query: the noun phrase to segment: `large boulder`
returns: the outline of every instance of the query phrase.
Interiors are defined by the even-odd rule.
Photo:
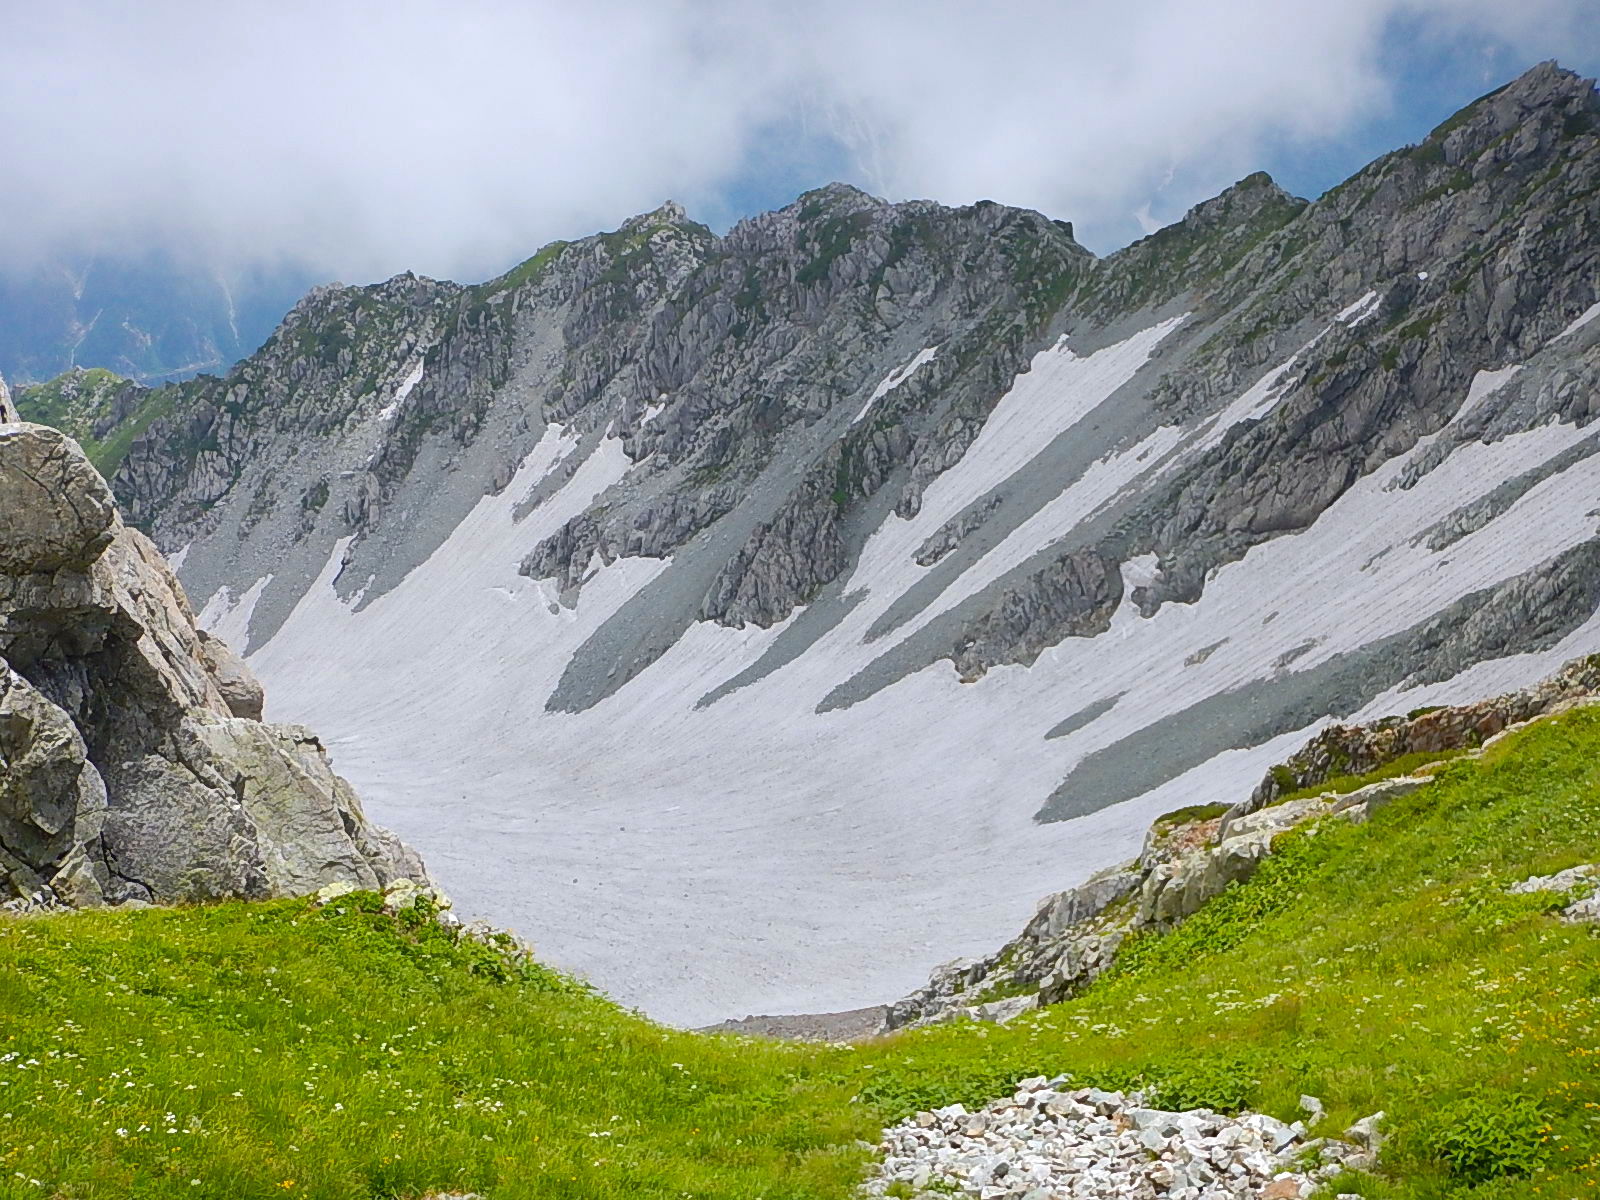
[[[0,511],[5,522],[5,538],[0,540],[0,572],[16,575],[88,568],[110,544],[117,512],[109,487],[69,436],[42,426],[13,422],[0,428]]]
[[[39,425],[0,423],[0,897],[28,903],[151,902],[308,894],[332,883],[379,889],[398,879],[428,880],[418,856],[391,834],[367,823],[355,793],[333,770],[323,747],[307,729],[261,724],[262,689],[243,661],[227,645],[199,630],[180,584],[151,541],[122,523],[104,482],[70,438]]]

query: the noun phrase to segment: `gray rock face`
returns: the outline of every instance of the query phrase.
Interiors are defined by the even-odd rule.
[[[371,888],[401,877],[427,878],[416,855],[388,834],[367,824],[354,793],[331,769],[320,743],[305,729],[260,724],[261,688],[227,647],[199,631],[178,582],[145,535],[122,525],[105,484],[69,438],[38,425],[0,424],[0,659],[0,888],[16,897],[77,905],[302,894],[340,880]]]
[[[107,874],[87,848],[98,846],[107,806],[104,785],[88,759],[83,739],[66,714],[0,660],[0,761],[6,765],[0,773],[0,865],[10,895],[32,898],[48,888],[54,896],[73,904],[94,903],[103,898]]]
[[[1592,194],[1600,107],[1589,84],[1547,63],[1448,121],[1419,146],[1387,155],[1313,205],[1289,196],[1263,175],[1251,176],[1173,226],[1102,261],[1086,254],[1062,224],[988,203],[961,210],[885,204],[845,186],[826,187],[717,239],[671,204],[594,239],[551,247],[505,277],[471,288],[403,276],[374,288],[313,291],[264,350],[225,378],[174,386],[171,415],[138,440],[114,483],[134,519],[173,547],[198,541],[192,579],[205,594],[275,570],[253,621],[253,644],[269,636],[341,537],[353,537],[340,587],[370,601],[422,560],[553,419],[581,435],[574,471],[607,429],[624,440],[631,476],[525,554],[523,571],[556,581],[572,604],[595,561],[676,555],[711,526],[741,529],[706,577],[685,611],[658,618],[771,626],[814,597],[852,562],[865,533],[849,517],[887,488],[902,519],[919,511],[926,487],[963,459],[1017,371],[1062,328],[1085,344],[1181,304],[1193,314],[1166,354],[1119,394],[1119,407],[1150,402],[1165,420],[1203,418],[1298,346],[1271,421],[1245,421],[1145,494],[1124,499],[1086,544],[1047,547],[935,626],[910,662],[875,668],[856,696],[942,656],[969,680],[1000,663],[1026,663],[1065,638],[1097,636],[1120,598],[1119,563],[1153,552],[1160,572],[1133,597],[1147,617],[1169,601],[1194,602],[1208,575],[1268,538],[1306,528],[1365,474],[1445,426],[1475,370],[1530,358],[1593,294]],[[1553,415],[1588,421],[1596,367],[1565,347],[1541,379],[1550,403],[1516,417],[1490,406],[1446,436],[1491,440]],[[982,528],[998,539],[1034,514],[1049,494],[1035,484],[989,495],[927,539],[917,562],[937,565]],[[1311,333],[1328,296],[1357,296],[1372,290],[1372,316]],[[924,346],[940,354],[849,421],[859,399]],[[1478,511],[1457,518],[1446,540],[1485,521]],[[578,669],[600,676],[623,664],[594,660]]]
[[[0,431],[0,454],[8,466],[0,481],[0,508],[7,516],[6,540],[0,544],[0,572],[10,575],[50,574],[60,570],[82,570],[92,563],[110,543],[116,508],[109,489],[72,440],[55,431],[40,427],[24,428],[19,426]]]
[[[264,691],[243,661],[227,644],[202,629],[197,629],[199,655],[232,716],[258,721],[262,718],[264,706]]]
[[[1290,759],[1272,768],[1248,797],[1230,808],[1227,824],[1237,825],[1239,818],[1271,805],[1288,792],[1314,787],[1337,775],[1364,775],[1407,755],[1463,750],[1478,747],[1510,727],[1600,693],[1600,654],[1572,661],[1551,677],[1531,686],[1466,705],[1436,707],[1401,717],[1392,717],[1362,725],[1333,725],[1316,736]]]

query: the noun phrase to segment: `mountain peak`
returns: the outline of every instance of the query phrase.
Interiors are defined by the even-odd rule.
[[[1280,212],[1286,205],[1301,207],[1307,202],[1282,189],[1266,171],[1257,171],[1236,182],[1215,196],[1192,207],[1182,219],[1182,224],[1202,228],[1225,224],[1248,224],[1264,211]]]
[[[687,223],[689,219],[685,207],[678,201],[669,199],[654,209],[631,217],[623,222],[622,229],[627,230],[659,227],[665,225],[677,225]]]
[[[1574,99],[1585,100],[1592,104],[1600,103],[1595,96],[1595,79],[1585,79],[1577,73],[1561,66],[1554,60],[1546,60],[1534,66],[1484,99],[1502,98],[1507,101],[1531,109]]]
[[[1600,95],[1596,95],[1594,79],[1586,79],[1550,60],[1530,68],[1523,75],[1470,103],[1434,128],[1421,145],[1436,148],[1443,161],[1453,166],[1473,158],[1510,133],[1525,126],[1561,126],[1561,132],[1568,135],[1600,126]]]
[[[835,181],[801,194],[785,211],[796,208],[802,215],[802,219],[821,211],[858,211],[868,208],[881,208],[887,202],[849,183]]]

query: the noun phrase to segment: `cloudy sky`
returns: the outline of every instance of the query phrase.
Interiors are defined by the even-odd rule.
[[[1111,250],[1259,167],[1301,194],[1314,195],[1387,148],[1417,139],[1452,110],[1546,57],[1593,75],[1600,67],[1600,0],[967,0],[432,0],[0,0],[0,268],[64,249],[162,249],[240,264],[286,263],[355,283],[406,269],[469,280],[495,273],[550,240],[605,229],[672,196],[716,228],[836,177],[890,198],[997,199],[1072,220],[1091,249]]]

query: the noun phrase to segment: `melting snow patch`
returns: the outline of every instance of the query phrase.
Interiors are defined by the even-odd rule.
[[[1506,385],[1521,369],[1521,364],[1514,364],[1494,371],[1479,370],[1474,377],[1467,396],[1453,420],[1459,420],[1480,405],[1483,401]]]
[[[873,405],[880,399],[899,386],[923,365],[933,359],[937,352],[936,348],[924,348],[917,353],[909,363],[893,371],[880,382],[854,419],[853,424],[862,420]]]
[[[1577,318],[1553,340],[1559,340],[1573,334],[1600,316],[1600,302],[1597,302]]]
[[[1375,291],[1369,291],[1337,315],[1336,320],[1353,327],[1370,317],[1377,309],[1380,295]]]
[[[236,599],[227,585],[219,588],[208,601],[196,619],[199,626],[224,642],[241,655],[246,652],[250,622],[255,608],[266,587],[273,578],[272,573],[260,578]]]
[[[379,420],[387,420],[393,417],[422,377],[424,369],[424,359],[420,356],[409,373],[396,390],[390,403],[377,414]]]

